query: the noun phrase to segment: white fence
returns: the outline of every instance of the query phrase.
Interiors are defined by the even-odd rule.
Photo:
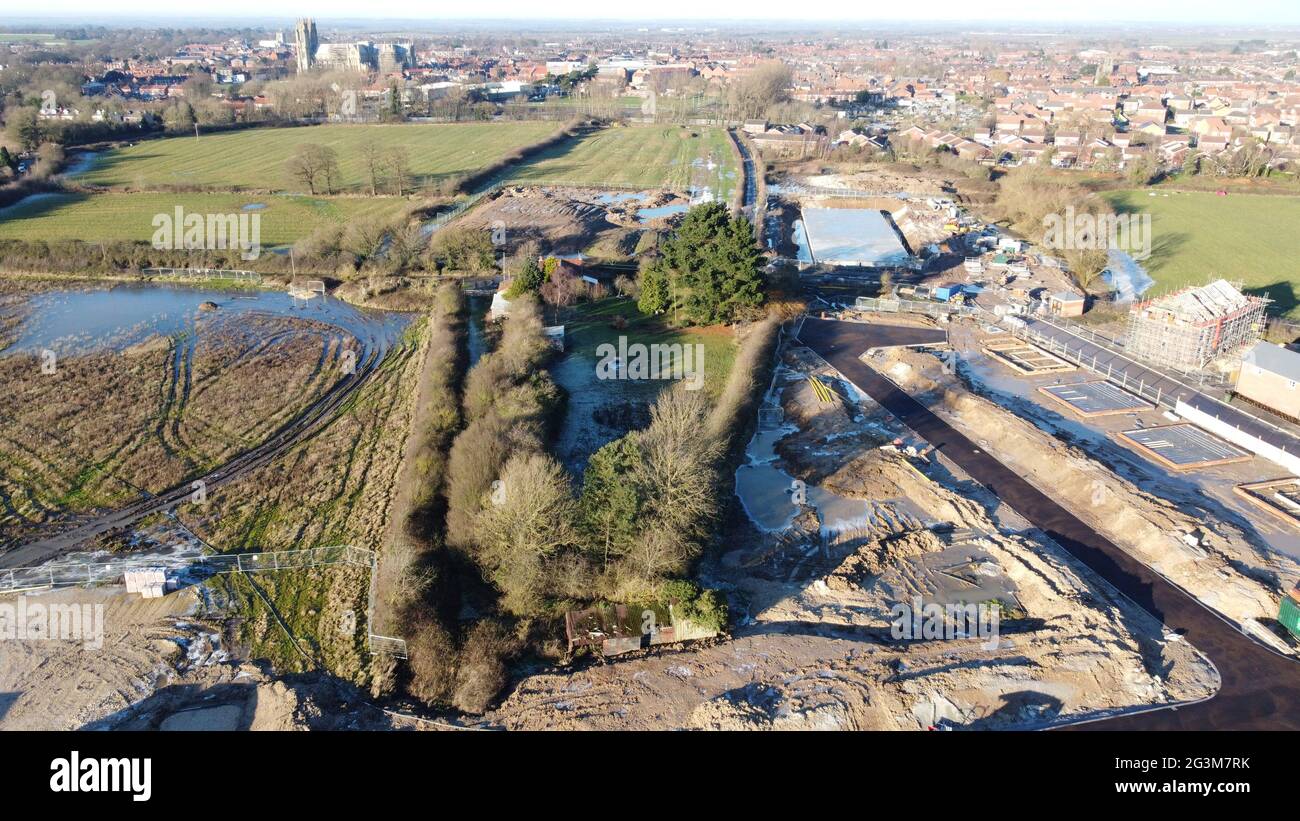
[[[143,273],[161,276],[181,276],[194,278],[234,280],[252,282],[260,282],[262,275],[254,271],[229,269],[193,268],[144,268]]]
[[[1203,429],[1285,468],[1295,475],[1300,475],[1300,457],[1284,450],[1232,424],[1228,421],[1210,414],[1179,400],[1174,409],[1176,414]]]

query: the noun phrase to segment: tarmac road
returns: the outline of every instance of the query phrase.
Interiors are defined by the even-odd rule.
[[[0,569],[36,566],[83,546],[88,539],[128,527],[146,516],[171,509],[186,501],[193,494],[193,481],[203,481],[206,492],[261,467],[299,443],[311,438],[333,420],[350,395],[366,382],[387,355],[388,350],[373,339],[362,340],[368,347],[358,359],[354,373],[345,376],[337,382],[319,399],[257,447],[242,453],[206,475],[192,479],[159,494],[147,497],[113,510],[54,524],[51,535],[23,543],[0,554]]]
[[[1070,728],[1131,730],[1170,729],[1222,730],[1259,729],[1300,730],[1300,662],[1279,654],[1241,632],[1186,592],[1135,559],[1059,505],[1046,494],[982,450],[901,389],[859,360],[860,354],[896,332],[885,326],[808,318],[800,331],[799,338],[854,384],[1091,569],[1209,657],[1220,673],[1222,684],[1217,694],[1203,701],[1179,707],[1158,707],[1112,718],[1076,723]]]

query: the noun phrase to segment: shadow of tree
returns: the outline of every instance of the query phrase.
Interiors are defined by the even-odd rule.
[[[1300,305],[1300,295],[1297,294],[1296,283],[1290,280],[1279,280],[1268,285],[1246,288],[1246,293],[1253,295],[1266,297],[1272,300],[1269,313],[1278,314],[1289,314]]]

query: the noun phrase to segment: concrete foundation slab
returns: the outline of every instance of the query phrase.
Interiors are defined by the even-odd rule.
[[[1138,412],[1153,409],[1154,405],[1139,398],[1104,380],[1099,381],[1040,387],[1039,391],[1064,405],[1080,417],[1089,418],[1117,414]]]
[[[1253,457],[1249,453],[1190,424],[1180,423],[1126,431],[1117,434],[1118,439],[1137,450],[1145,456],[1170,469],[1180,471],[1196,469],[1248,460]]]
[[[981,347],[984,353],[1002,364],[1023,375],[1038,375],[1076,371],[1075,365],[1045,350],[1025,341],[1014,338],[989,340]]]
[[[1287,477],[1282,479],[1239,485],[1234,488],[1235,492],[1256,506],[1281,519],[1295,528],[1300,528],[1300,477]]]

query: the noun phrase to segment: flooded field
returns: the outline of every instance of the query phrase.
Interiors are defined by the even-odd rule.
[[[6,345],[0,353],[0,379],[10,388],[0,399],[0,544],[11,544],[45,525],[81,512],[112,507],[172,488],[262,444],[357,373],[375,367],[400,340],[410,319],[407,315],[365,311],[328,297],[299,301],[279,292],[148,285],[8,291],[1,307]]]
[[[656,317],[642,316],[632,300],[612,297],[582,305],[566,318],[566,352],[549,368],[554,379],[567,393],[566,411],[554,447],[555,455],[571,470],[580,475],[588,459],[599,447],[649,423],[649,408],[659,393],[676,380],[666,378],[604,378],[598,366],[601,344],[618,346],[621,338],[625,345],[692,345],[692,362],[704,364],[698,388],[711,398],[720,392],[734,360],[736,347],[732,332],[723,326],[688,329],[667,329]]]
[[[92,287],[46,291],[15,302],[10,309],[22,313],[12,345],[0,352],[4,355],[52,350],[59,355],[87,354],[106,349],[120,352],[153,336],[169,336],[192,332],[204,314],[225,318],[248,315],[275,316],[319,322],[350,334],[366,344],[388,349],[408,322],[406,316],[363,311],[348,304],[328,297],[308,300],[296,299],[281,291],[227,290],[177,285],[140,285],[124,284],[106,288]]]

